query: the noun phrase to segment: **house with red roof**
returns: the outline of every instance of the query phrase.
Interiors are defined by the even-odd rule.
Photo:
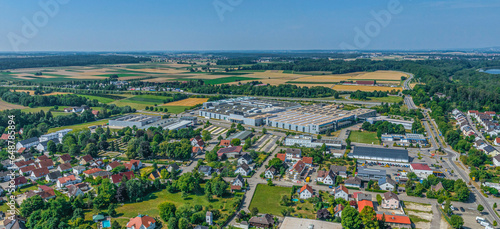
[[[44,177],[50,173],[50,172],[46,167],[42,167],[42,168],[35,169],[32,171],[31,172],[30,179],[33,180],[37,180],[41,178],[46,178]]]
[[[80,179],[79,179],[73,175],[69,175],[71,176],[62,177],[58,179],[57,183],[57,187],[61,188],[65,187],[69,185],[75,184],[80,182]]]
[[[125,163],[124,166],[129,170],[137,170],[141,168],[143,167],[141,166],[143,166],[141,161],[140,160],[136,160],[132,159],[129,163]]]
[[[111,181],[111,183],[116,184],[120,183],[125,175],[128,181],[134,177],[134,172],[132,171],[126,171],[128,172],[124,172],[117,174],[113,175],[110,177]]]
[[[156,220],[150,216],[144,215],[139,214],[137,217],[131,219],[126,225],[127,229],[155,229],[156,227]]]
[[[413,172],[419,177],[423,178],[427,178],[428,176],[433,174],[433,172],[431,168],[426,164],[418,163],[411,163],[410,166],[412,172]]]
[[[27,179],[23,176],[19,176],[21,177],[14,178],[14,184],[15,188],[21,187],[28,184]]]
[[[392,227],[401,228],[412,228],[412,224],[409,217],[404,215],[400,215],[382,214],[377,214],[377,218],[380,222],[384,217],[385,224]]]
[[[286,158],[286,154],[282,153],[279,153],[275,156],[278,158],[284,162],[285,162]]]
[[[88,170],[83,171],[84,174],[88,176],[94,174],[94,173],[103,171],[105,171],[99,168],[93,168]]]
[[[222,139],[219,144],[219,146],[225,148],[225,147],[229,147],[231,146],[230,144],[230,140]]]
[[[289,177],[295,180],[299,180],[306,170],[307,170],[306,167],[305,163],[301,160],[299,160],[299,161],[295,163],[291,169],[289,171]]]
[[[96,118],[99,114],[99,110],[92,110],[92,113]]]
[[[192,147],[192,155],[193,157],[202,153],[203,151],[203,147]]]
[[[40,155],[42,156],[38,156],[35,160],[35,162],[40,162],[41,161],[51,159],[46,155]]]
[[[349,200],[349,191],[345,186],[341,185],[335,187],[331,193],[329,193],[335,196],[335,199],[340,198],[341,198],[347,201]]]
[[[27,166],[20,168],[21,175],[22,174],[24,175],[31,174],[31,171],[35,170],[37,168],[33,165],[28,165],[30,166]]]
[[[196,137],[190,139],[191,145],[193,146],[204,147],[204,142],[200,136],[196,136]]]
[[[8,140],[10,135],[8,134],[2,134],[0,138],[0,140]]]
[[[69,163],[72,159],[70,155],[68,154],[63,154],[65,155],[61,155],[58,160],[60,163]]]
[[[14,168],[21,169],[23,167],[25,167],[31,165],[35,165],[35,162],[32,160],[28,160],[26,161],[19,161],[14,163]]]
[[[224,155],[228,158],[235,158],[241,155],[242,150],[242,146],[231,146],[233,147],[228,147],[219,149],[217,152],[218,157],[222,157]]]
[[[495,138],[494,143],[495,145],[500,146],[500,137],[496,137],[498,138]]]
[[[85,165],[91,163],[93,161],[93,157],[90,155],[87,155],[83,156],[80,160],[80,165]]]
[[[344,208],[345,207],[341,204],[337,204],[334,208],[334,216],[336,217],[340,217],[342,216],[342,212]]]
[[[116,161],[114,161],[110,163],[106,166],[106,170],[109,171],[110,171],[117,167],[121,165],[122,164]]]
[[[357,202],[358,207],[358,211],[360,212],[365,208],[363,207],[367,207],[368,206],[373,208],[374,206],[372,201],[368,200],[362,200]]]
[[[47,160],[43,160],[39,162],[38,166],[41,168],[45,168],[50,169],[54,168],[54,164],[52,160],[53,159],[45,159]]]
[[[311,167],[313,166],[313,158],[311,157],[303,157],[302,160],[306,165],[306,166]]]
[[[298,193],[299,193],[299,198],[302,199],[308,199],[312,197],[313,195],[313,191],[312,187],[307,184],[303,185],[305,186],[302,186]]]

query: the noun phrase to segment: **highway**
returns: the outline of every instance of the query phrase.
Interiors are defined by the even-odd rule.
[[[408,108],[409,109],[417,109],[416,105],[415,105],[411,96],[407,95],[404,97],[404,101]],[[410,73],[405,73],[408,74],[410,77],[403,82],[403,90],[411,90],[410,83],[414,76],[414,75]]]

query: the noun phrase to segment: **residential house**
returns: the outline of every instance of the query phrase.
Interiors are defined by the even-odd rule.
[[[313,158],[311,157],[303,157],[302,160],[307,167],[312,167],[313,165]]]
[[[83,171],[83,175],[84,174],[87,176],[92,176],[94,173],[103,171],[105,171],[99,168],[94,168],[87,170]]]
[[[199,165],[198,172],[202,173],[206,176],[210,176],[212,172],[212,167],[204,165],[201,165],[200,167]]]
[[[208,225],[212,225],[213,223],[213,213],[211,211],[207,211],[206,214],[206,222]]]
[[[342,217],[342,212],[344,208],[345,207],[341,204],[337,204],[334,208],[334,217],[340,217],[338,218]]]
[[[63,163],[70,163],[72,159],[70,155],[68,154],[63,154],[65,155],[61,155],[58,160],[58,162]]]
[[[42,156],[38,156],[35,160],[36,163],[38,163],[44,160],[46,160],[51,159],[46,155],[40,155]]]
[[[367,200],[372,201],[372,196],[371,194],[367,194],[360,192],[355,192],[357,193],[353,193],[354,199],[358,202],[363,200]]]
[[[178,169],[179,171],[179,167],[176,163],[172,163],[172,164],[167,165],[167,171],[171,173],[176,172]]]
[[[103,178],[107,178],[111,176],[112,174],[112,173],[108,171],[102,170],[103,171],[98,171],[94,173],[91,174],[91,176],[95,179],[97,179],[99,177]]]
[[[67,193],[68,197],[76,197],[80,195],[84,195],[84,192],[76,185],[69,185],[68,187],[67,185],[68,191]]]
[[[277,155],[276,153],[276,157],[280,159],[281,161],[285,162],[286,160],[286,154],[282,153],[278,153]]]
[[[0,182],[8,181],[11,180],[11,173],[12,175],[11,171],[0,171]],[[13,175],[15,175],[14,173]]]
[[[117,167],[121,165],[122,164],[116,161],[114,161],[110,163],[106,166],[106,170],[109,171],[110,171]]]
[[[197,147],[195,146],[200,147],[204,147],[204,142],[200,136],[196,136],[196,137],[190,139],[191,143],[191,145]]]
[[[8,217],[4,220],[3,224],[6,229],[28,229],[25,224],[26,224],[26,219],[20,216],[16,215],[13,217]]]
[[[231,146],[233,147],[228,147],[219,149],[217,152],[218,157],[222,157],[224,155],[228,158],[235,158],[241,155],[242,150],[242,146]]]
[[[389,177],[385,176],[387,177],[382,178],[378,180],[378,185],[382,191],[383,190],[391,191],[395,190],[396,186],[396,182]]]
[[[272,228],[274,224],[274,220],[272,215],[266,214],[259,216],[255,216],[251,218],[248,222],[250,226],[251,226],[259,228]]]
[[[486,154],[488,154],[488,155],[493,157],[500,154],[500,152],[495,148],[489,145],[485,147],[483,148],[485,149],[483,149]]]
[[[129,163],[124,164],[125,167],[129,170],[137,170],[141,168],[142,168],[143,165],[141,161],[140,160],[136,160],[132,159]]]
[[[233,182],[232,180],[231,185],[238,186],[239,186],[243,187],[245,183],[245,182],[242,176],[238,174],[234,180],[233,178]]]
[[[14,185],[16,189],[20,187],[24,186],[28,184],[27,179],[23,176],[18,177],[14,178]]]
[[[72,170],[75,175],[79,175],[83,173],[86,169],[86,167],[82,166],[74,166]]]
[[[57,187],[61,188],[65,187],[69,185],[75,184],[80,182],[80,180],[76,177],[73,175],[69,175],[71,176],[62,177],[58,179],[57,183]]]
[[[90,155],[86,155],[82,157],[81,158],[79,164],[82,165],[90,164],[93,160],[93,157]]]
[[[381,206],[382,204],[382,208],[391,209],[395,209],[399,208],[400,204],[399,198],[398,198],[397,194],[394,193],[390,191],[383,194],[384,197]]]
[[[362,210],[366,207],[371,207],[373,208],[374,206],[372,201],[370,200],[362,200],[357,202],[358,207],[358,211],[361,213]]]
[[[265,178],[270,179],[274,179],[274,175],[275,177],[277,173],[277,171],[274,167],[270,167],[265,170],[265,175],[264,173]]]
[[[49,159],[41,161],[40,161],[38,165],[41,168],[45,168],[50,169],[54,168],[54,164],[52,160],[53,159]]]
[[[444,189],[444,187],[440,181],[439,183],[435,185],[431,185],[431,190],[435,191],[436,192],[442,190],[440,189]]]
[[[331,194],[335,196],[335,199],[340,198],[345,199],[343,200],[349,201],[349,191],[345,186],[341,185],[340,185],[336,187],[335,187],[331,193]]]
[[[35,163],[33,160],[30,160],[26,161],[19,161],[14,163],[13,169],[16,170],[20,169],[24,167],[32,165],[33,165],[34,167]]]
[[[192,146],[192,155],[193,157],[197,155],[202,154],[203,150],[203,147],[194,146],[193,148]]]
[[[93,160],[90,164],[91,167],[100,168],[104,166],[104,161],[101,159],[97,159]]]
[[[49,141],[53,141],[56,145],[60,143],[58,138],[50,140],[46,141],[40,142],[36,145],[36,150],[38,150],[38,151],[43,153],[44,152],[48,152],[48,143]]]
[[[132,171],[126,171],[128,172],[123,172],[118,174],[112,175],[111,176],[111,183],[116,184],[120,183],[122,181],[123,177],[126,177],[127,180],[129,180],[133,178],[134,176],[134,172]]]
[[[331,165],[330,168],[334,173],[343,178],[347,178],[347,170],[346,166]]]
[[[219,144],[219,146],[223,148],[228,147],[232,146],[230,144],[230,140],[228,140],[222,139]]]
[[[285,154],[286,154],[286,158],[285,162],[290,162],[295,163],[297,161],[301,160],[302,156],[301,155],[301,149],[289,148],[287,148]]]
[[[37,137],[34,137],[20,141],[16,144],[16,149],[18,150],[22,148],[30,149],[28,148],[32,147],[36,147],[37,144],[38,146],[39,140]],[[30,159],[26,159],[24,160],[28,160]]]
[[[33,160],[36,158],[33,155],[33,154],[26,152],[27,153],[22,153],[20,157],[19,157],[20,159],[26,161]],[[25,148],[28,149],[28,147]]]
[[[500,146],[500,137],[496,137],[498,138],[495,138],[494,143],[495,145]]]
[[[352,177],[348,178],[348,179],[344,181],[344,183],[346,187],[361,188],[361,186],[362,180],[358,177]]]
[[[417,163],[411,163],[410,166],[411,169],[418,177],[423,178],[427,178],[428,176],[433,174],[433,172],[427,164]]]
[[[411,222],[409,217],[405,215],[401,215],[383,214],[377,214],[377,218],[380,222],[384,217],[384,222],[387,226],[391,226],[391,228],[412,228],[412,222]]]
[[[237,161],[239,165],[242,164],[251,164],[253,161],[251,156],[247,153],[246,153],[242,155]]]
[[[55,172],[50,172],[50,173],[46,175],[46,178],[45,176],[47,182],[55,182],[59,179],[58,178],[62,177],[62,173],[59,171],[53,171]]]
[[[312,187],[307,184],[303,185],[299,191],[299,198],[302,199],[308,199],[312,197],[313,195],[313,191]]]
[[[36,169],[37,168],[33,165],[28,165],[30,166],[27,166],[20,168],[20,172],[22,175],[26,175],[31,174],[32,171]]]
[[[35,195],[39,195],[43,200],[47,201],[56,197],[54,189],[49,187],[45,185],[41,185],[38,190],[32,190],[27,193],[26,194],[26,198],[29,198]]]
[[[156,227],[156,220],[152,217],[146,215],[142,215],[140,214],[136,217],[131,219],[126,225],[127,229],[155,229]]]
[[[319,170],[321,171],[318,171],[317,181],[327,185],[331,185],[335,184],[335,173],[331,170],[327,171],[323,170]]]
[[[243,176],[249,176],[252,170],[252,169],[248,164],[242,163],[244,164],[240,164],[237,168],[236,167],[235,174],[241,174]]]
[[[65,163],[58,165],[57,170],[61,172],[71,171],[72,169],[72,167],[70,163]]]
[[[296,164],[289,170],[289,175],[295,180],[296,180],[300,179],[303,174],[306,170],[306,166],[304,162],[301,160],[297,161],[299,162],[294,163]]]
[[[50,173],[49,169],[45,168],[37,168],[39,169],[34,169],[31,173],[30,179],[33,180],[37,180],[41,178],[43,179],[46,176]]]

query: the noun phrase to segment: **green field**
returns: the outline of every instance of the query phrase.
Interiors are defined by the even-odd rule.
[[[191,107],[187,106],[160,106],[158,107],[167,108],[169,113],[177,114],[183,112],[187,107],[188,109]]]
[[[363,132],[357,131],[351,131],[349,137],[352,143],[353,142],[369,144],[379,144],[379,139],[377,138],[377,134],[376,132],[372,132],[364,131]]]
[[[154,95],[137,95],[127,99],[125,99],[133,102],[144,103],[156,104],[160,104],[164,103],[165,100],[173,98],[171,97]]]
[[[265,213],[275,215],[281,215],[281,210],[286,207],[280,205],[279,203],[282,197],[282,196],[286,195],[290,197],[292,189],[291,187],[269,186],[265,184],[258,184],[249,207],[249,209],[256,207],[259,211],[259,213]]]
[[[50,133],[65,129],[70,129],[77,130],[86,129],[90,126],[97,125],[102,125],[108,123],[108,120],[101,120],[97,121],[91,122],[79,124],[67,126],[58,127],[52,128],[48,130],[48,133]]]
[[[253,80],[257,78],[246,77],[236,76],[229,76],[231,77],[226,77],[214,79],[205,80],[203,81],[207,84],[221,84],[234,82],[238,81]]]
[[[115,101],[114,99],[102,97],[101,96],[87,95],[77,95],[79,96],[87,98],[91,100],[97,100],[101,103],[106,103],[104,104],[109,103]]]
[[[391,103],[400,103],[398,102],[403,101],[403,98],[398,96],[389,96],[387,97],[367,97],[371,100],[370,101],[378,102]]]
[[[175,204],[178,209],[181,205],[189,204],[192,206],[197,205],[201,205],[205,207],[211,205],[215,209],[219,209],[222,214],[228,214],[228,209],[232,208],[231,204],[234,197],[228,196],[221,198],[214,198],[213,202],[208,202],[204,195],[202,193],[195,195],[192,194],[186,199],[181,198],[181,192],[174,193],[170,193],[165,190],[161,190],[163,191],[153,193],[148,195],[144,197],[145,201],[140,202],[136,203],[128,203],[123,205],[116,208],[116,211],[120,217],[116,220],[122,225],[125,225],[132,217],[136,217],[139,212],[139,214],[148,215],[154,217],[159,217],[158,207],[161,203],[165,202],[169,202]],[[225,206],[224,210],[221,208]]]

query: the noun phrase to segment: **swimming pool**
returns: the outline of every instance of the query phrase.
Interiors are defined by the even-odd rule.
[[[105,228],[110,228],[111,226],[110,220],[104,220],[106,221],[102,221],[102,227]]]
[[[295,199],[292,199],[293,202],[298,202],[300,200],[293,198]]]

